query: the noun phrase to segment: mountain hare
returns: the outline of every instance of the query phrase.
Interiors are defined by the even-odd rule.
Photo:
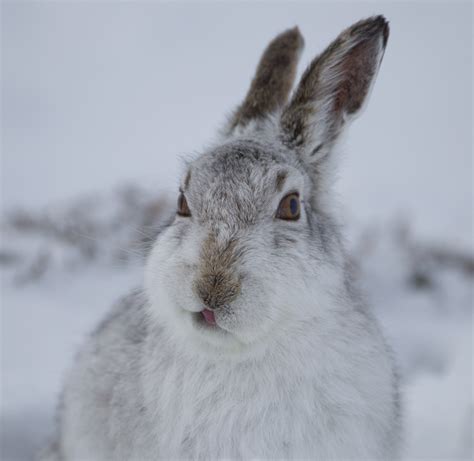
[[[376,322],[355,288],[331,199],[337,141],[343,130],[361,109],[376,76],[389,35],[388,23],[381,15],[358,22],[344,32],[309,65],[288,101],[304,39],[296,27],[280,34],[266,47],[245,99],[229,119],[213,147],[187,165],[180,187],[176,216],[157,237],[146,266],[144,288],[123,299],[90,337],[67,380],[59,413],[58,438],[44,456],[51,459],[78,460],[103,460],[300,458],[325,459],[392,459],[398,456],[400,432],[397,381],[391,356]]]

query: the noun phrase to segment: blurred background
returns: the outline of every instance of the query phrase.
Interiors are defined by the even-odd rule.
[[[391,33],[384,60],[366,111],[350,128],[337,187],[347,227],[347,243],[359,265],[362,283],[394,349],[400,369],[404,399],[406,459],[468,459],[472,458],[473,410],[473,250],[472,87],[473,9],[471,2],[205,2],[1,2],[1,137],[1,241],[0,245],[2,348],[2,459],[30,459],[53,430],[53,414],[63,377],[85,335],[118,297],[141,282],[143,260],[157,229],[174,205],[183,159],[202,151],[229,112],[243,99],[263,48],[278,32],[298,24],[306,42],[298,74],[341,30],[363,17],[383,13],[390,22]]]

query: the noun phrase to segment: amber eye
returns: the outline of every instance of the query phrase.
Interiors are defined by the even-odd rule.
[[[179,198],[178,196],[177,210],[177,214],[180,216],[187,217],[191,216],[191,213],[186,199],[183,193],[180,193]]]
[[[276,214],[276,218],[287,220],[298,220],[300,216],[300,201],[298,193],[290,193],[283,198],[280,203]]]

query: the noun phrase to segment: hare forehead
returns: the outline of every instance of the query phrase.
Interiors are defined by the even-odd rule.
[[[280,173],[292,167],[292,163],[287,155],[270,146],[266,146],[251,140],[241,140],[223,145],[202,156],[192,164],[187,177],[191,187],[201,193],[209,192],[217,195],[263,196],[267,193],[273,193],[277,184],[282,181]]]

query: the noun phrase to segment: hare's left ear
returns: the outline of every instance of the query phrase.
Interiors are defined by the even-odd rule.
[[[359,22],[347,29],[318,57],[307,68],[289,104],[281,114],[281,132],[283,142],[298,151],[304,161],[309,167],[313,167],[330,152],[332,145],[349,120],[359,113],[374,81],[383,56],[389,33],[388,22],[381,16],[377,16]]]
[[[247,94],[243,102],[233,114],[226,128],[226,134],[231,134],[237,127],[245,127],[250,121],[262,118],[285,105],[295,77],[299,55],[304,45],[304,41],[297,26],[280,34],[269,43],[261,58]]]

